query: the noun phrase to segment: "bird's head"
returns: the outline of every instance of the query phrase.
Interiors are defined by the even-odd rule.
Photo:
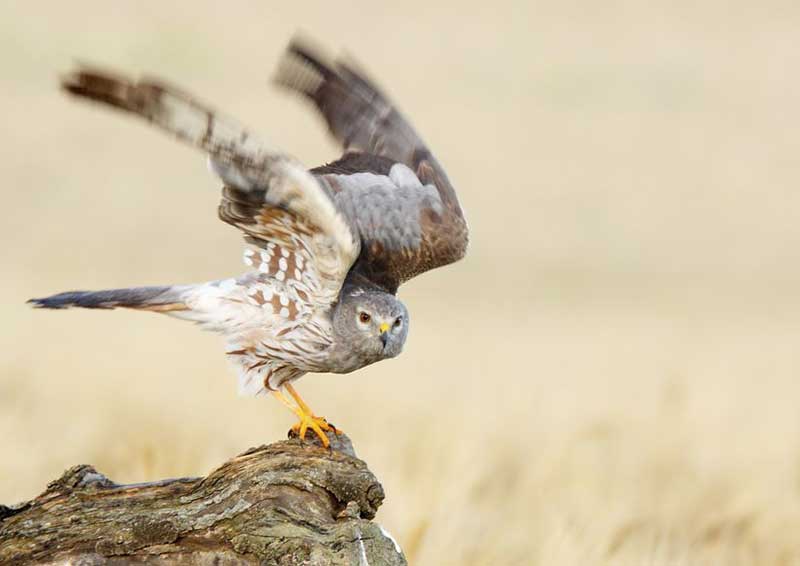
[[[335,313],[333,323],[337,342],[341,341],[361,362],[358,367],[400,355],[408,333],[408,310],[394,295],[380,291],[356,289],[343,293]]]

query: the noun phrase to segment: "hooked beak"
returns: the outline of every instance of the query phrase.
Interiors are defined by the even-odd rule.
[[[384,348],[386,347],[388,339],[389,323],[382,323],[379,328],[380,334],[380,339]]]

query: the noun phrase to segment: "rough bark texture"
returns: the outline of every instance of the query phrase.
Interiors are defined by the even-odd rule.
[[[379,525],[371,521],[384,498],[383,489],[364,462],[356,458],[348,437],[331,435],[332,450],[323,449],[315,440],[292,439],[248,450],[203,478],[174,479],[144,484],[118,485],[87,465],[76,466],[48,485],[47,490],[32,501],[10,507],[0,505],[0,564],[73,564],[86,566],[128,564],[189,565],[233,565],[256,564],[295,565],[403,565],[407,562],[393,540]]]

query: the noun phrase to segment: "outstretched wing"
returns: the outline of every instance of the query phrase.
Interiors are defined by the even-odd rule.
[[[136,81],[95,68],[82,67],[62,78],[62,87],[73,95],[105,104],[138,116],[179,139],[203,150],[208,154],[211,168],[226,182],[219,210],[221,219],[241,229],[249,242],[263,248],[257,268],[268,273],[272,262],[276,265],[275,272],[270,274],[280,280],[293,272],[282,269],[287,262],[284,256],[289,253],[306,259],[305,273],[314,284],[309,301],[326,307],[335,301],[347,273],[359,252],[359,241],[316,177],[293,159],[269,148],[260,142],[235,121],[220,115],[193,97],[161,81],[148,79]]]
[[[316,107],[326,121],[330,131],[347,152],[340,160],[312,170],[328,187],[338,208],[347,218],[362,240],[362,252],[353,270],[353,277],[362,276],[392,292],[403,282],[420,273],[458,260],[465,254],[468,241],[468,229],[454,189],[443,169],[409,123],[369,79],[348,64],[341,61],[328,62],[310,48],[295,41],[289,47],[276,75],[276,83],[307,97]]]

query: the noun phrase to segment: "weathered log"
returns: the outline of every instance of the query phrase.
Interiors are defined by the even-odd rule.
[[[234,565],[257,564],[293,565],[403,565],[407,563],[395,541],[376,523],[371,521],[384,498],[384,491],[365,463],[356,457],[348,438],[331,434],[332,450],[323,449],[316,439],[292,439],[254,448],[230,460],[204,478],[170,479],[146,484],[118,485],[87,465],[74,466],[48,485],[46,491],[31,501],[10,507],[0,505],[0,564],[70,564],[86,566],[128,564],[189,565]]]

